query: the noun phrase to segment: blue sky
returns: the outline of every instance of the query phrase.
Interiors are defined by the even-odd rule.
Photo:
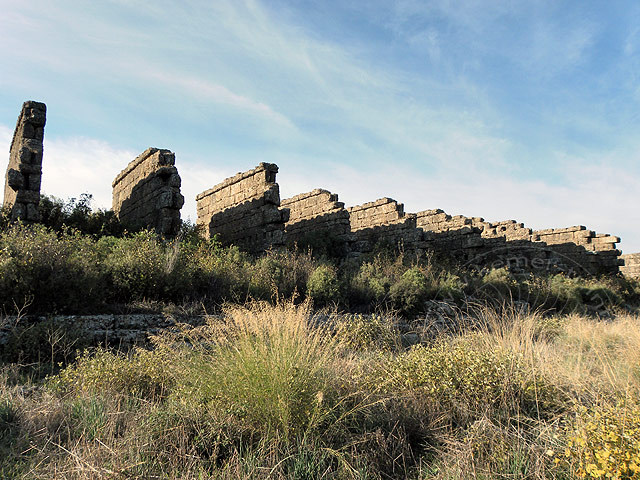
[[[405,203],[407,212],[440,207],[449,213],[483,217],[491,221],[515,219],[535,228],[561,227],[579,224],[622,237],[621,248],[628,253],[640,250],[640,4],[632,1],[361,1],[225,0],[203,1],[30,1],[0,0],[0,149],[8,157],[10,139],[22,101],[32,99],[47,102],[43,191],[63,198],[93,192],[98,207],[110,207],[110,182],[126,163],[149,146],[172,149],[183,181],[184,217],[195,219],[195,195],[237,172],[247,170],[262,161],[278,163],[282,199],[320,186],[338,194],[348,206],[388,196]]]

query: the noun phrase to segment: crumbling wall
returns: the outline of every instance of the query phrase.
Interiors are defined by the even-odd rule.
[[[626,276],[633,278],[640,278],[640,253],[629,254],[621,255],[620,259],[622,260],[623,264],[620,268],[620,272]]]
[[[416,228],[416,214],[405,214],[403,205],[388,197],[384,197],[378,200],[349,208],[350,222],[353,238],[351,249],[351,255],[357,255],[370,252],[378,244],[398,247],[407,252],[420,252],[422,246],[422,232]]]
[[[344,207],[344,203],[338,201],[338,196],[320,188],[313,191],[297,195],[291,198],[283,200],[280,205],[282,209],[289,209],[289,218],[285,225],[285,234],[287,243],[291,244],[299,242],[309,241],[315,235],[325,235],[334,240],[345,242],[349,240],[350,229],[349,214]]]
[[[262,163],[248,172],[239,173],[208,190],[197,195],[197,224],[203,226],[206,239],[216,235],[225,244],[234,244],[250,252],[261,252],[273,246],[280,246],[284,244],[284,229],[288,211],[280,209],[279,187],[276,182],[277,164]]]
[[[621,240],[617,237],[598,233],[581,226],[534,231],[513,220],[490,223],[479,217],[451,216],[438,209],[418,212],[416,226],[424,231],[424,238],[428,249],[447,254],[465,262],[480,264],[499,264],[529,270],[536,266],[549,272],[558,271],[581,274],[617,273],[620,253],[614,246]]]
[[[180,210],[184,203],[184,198],[180,192],[181,180],[175,165],[175,155],[171,151],[157,148],[148,148],[119,173],[113,182],[112,200],[113,210],[123,224],[131,229],[148,228],[154,229],[158,233],[167,237],[174,237],[180,230]]]
[[[406,253],[418,256],[433,252],[458,262],[481,268],[507,266],[516,271],[542,270],[547,273],[562,272],[581,275],[586,274],[617,273],[620,260],[616,244],[621,239],[607,234],[600,234],[581,226],[535,231],[513,220],[490,223],[479,217],[452,216],[439,209],[421,211],[417,213],[405,213],[403,204],[387,197],[346,209],[337,196],[326,190],[318,189],[279,202],[279,190],[274,178],[279,168],[272,164],[261,164],[253,170],[239,174],[198,195],[198,224],[205,226],[205,234],[210,237],[217,233],[224,243],[236,244],[249,251],[260,252],[273,245],[282,245],[285,238],[290,244],[311,235],[343,238],[347,254],[355,256],[372,251],[377,243],[397,247]]]
[[[18,118],[10,149],[10,157],[6,176],[3,206],[11,209],[11,218],[30,222],[39,221],[38,205],[40,200],[40,192],[42,169],[44,129],[46,121],[46,104],[28,100],[23,104],[21,112]]]

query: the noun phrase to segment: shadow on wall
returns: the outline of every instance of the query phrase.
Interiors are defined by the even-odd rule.
[[[258,253],[273,247],[283,246],[284,242],[284,222],[289,214],[287,209],[279,209],[277,204],[271,203],[264,197],[260,197],[244,202],[211,215],[206,228],[209,233],[209,239],[218,234],[218,239],[224,244],[237,246],[242,249],[251,253]]]
[[[130,163],[116,178],[113,182],[113,209],[120,221],[125,227],[135,230],[146,228],[151,228],[159,234],[170,238],[178,234],[181,225],[180,216],[180,210],[184,203],[184,198],[180,192],[181,181],[175,163],[175,155],[168,150],[149,148]]]
[[[458,228],[443,232],[426,231],[416,226],[412,218],[403,222],[390,225],[380,225],[359,230],[354,233],[351,251],[360,254],[370,253],[380,244],[391,246],[410,255],[422,256],[430,252],[469,269],[476,270],[507,267],[511,272],[563,273],[569,276],[585,276],[617,273],[620,263],[618,250],[590,251],[583,246],[570,242],[548,244],[544,241],[510,240],[504,237],[485,238],[480,228]]]

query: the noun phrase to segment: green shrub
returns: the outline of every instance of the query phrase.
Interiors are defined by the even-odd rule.
[[[154,233],[149,231],[142,231],[130,237],[122,238],[115,242],[104,263],[114,288],[114,295],[123,300],[162,299],[174,299],[179,297],[182,292],[189,291],[190,281],[188,267],[183,258],[179,241],[167,244],[160,241]]]
[[[71,198],[66,201],[52,196],[41,195],[39,210],[41,218],[41,223],[55,231],[61,232],[66,229],[70,228],[92,236],[121,236],[124,232],[124,228],[112,210],[102,210],[92,211],[91,207],[92,195],[84,192],[79,198]]]
[[[423,270],[416,266],[407,270],[391,287],[389,291],[390,295],[394,302],[395,306],[405,313],[414,313],[418,312],[424,303],[430,296],[434,294],[434,286],[430,282]]]
[[[382,361],[373,377],[375,382],[380,382],[384,391],[404,395],[416,392],[440,408],[457,421],[467,418],[474,418],[488,410],[497,410],[509,413],[520,411],[536,412],[544,403],[547,396],[552,394],[550,388],[541,377],[530,372],[523,360],[513,353],[499,349],[491,350],[478,349],[465,342],[455,344],[440,342],[433,346],[414,346],[408,352],[387,358]]]
[[[101,256],[93,240],[74,231],[66,231],[58,235],[41,225],[26,225],[15,224],[0,235],[0,304],[9,311],[27,304],[30,312],[55,313],[65,311],[79,311],[96,308],[106,300],[106,277],[104,271],[100,268]]]
[[[250,293],[253,298],[266,300],[277,299],[288,299],[296,295],[304,296],[309,278],[315,267],[316,263],[309,253],[282,251],[267,251],[263,256],[258,257],[250,268]]]
[[[319,305],[326,305],[332,303],[337,303],[340,297],[340,292],[339,283],[336,270],[328,265],[322,265],[317,267],[309,277],[307,284],[307,290],[310,297]]]
[[[165,349],[158,349],[150,351],[142,349],[136,349],[130,356],[120,353],[115,353],[102,349],[98,349],[92,352],[86,351],[79,357],[75,363],[65,368],[57,375],[49,378],[49,385],[53,390],[65,394],[73,394],[86,393],[92,395],[101,395],[109,393],[147,398],[158,398],[163,396],[175,382],[171,372],[167,368],[167,362],[169,358]]]
[[[335,318],[336,326],[336,335],[341,343],[348,348],[355,350],[367,351],[380,350],[389,351],[398,347],[400,343],[399,333],[391,317],[382,315],[342,314]]]

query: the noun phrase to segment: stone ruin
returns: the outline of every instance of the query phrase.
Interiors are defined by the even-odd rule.
[[[148,148],[118,174],[112,184],[112,207],[114,212],[124,226],[131,229],[150,228],[154,229],[157,233],[166,237],[173,237],[178,234],[181,225],[180,210],[184,203],[184,198],[180,192],[181,180],[175,165],[175,154],[168,150],[155,148]]]
[[[180,192],[181,180],[175,165],[175,155],[168,150],[149,148],[129,164],[113,181],[113,210],[121,222],[130,229],[149,228],[166,237],[172,237],[178,234],[181,225],[180,210],[184,203],[184,198]],[[10,157],[6,175],[3,206],[9,208],[12,220],[19,219],[26,222],[37,222],[40,218],[38,208],[40,197],[43,151],[44,128],[46,121],[46,104],[27,100],[23,105],[16,127],[10,149]]]
[[[640,253],[629,254],[621,255],[620,258],[622,260],[622,264],[620,267],[620,272],[626,276],[633,278],[640,278]]]
[[[276,181],[277,165],[268,163],[260,163],[256,168],[243,173],[239,173],[208,190],[197,195],[197,225],[201,225],[206,238],[217,236],[224,244],[234,244],[249,252],[258,253],[270,248],[284,245],[284,224],[288,220],[287,211],[279,208],[280,204],[279,187]]]
[[[399,248],[406,253],[419,256],[434,253],[474,268],[507,266],[513,270],[529,271],[539,269],[548,272],[563,272],[573,274],[608,274],[617,273],[622,262],[616,246],[620,238],[606,234],[597,233],[582,226],[534,231],[513,220],[491,223],[479,217],[452,216],[439,209],[426,210],[415,213],[405,213],[403,205],[390,198],[384,198],[361,205],[346,208],[336,195],[326,190],[318,189],[279,202],[279,188],[274,179],[279,167],[272,164],[261,164],[254,169],[244,173],[239,173],[197,196],[198,214],[197,223],[205,228],[205,237],[210,238],[217,234],[224,244],[235,244],[248,251],[258,253],[270,248],[299,242],[314,236],[329,237],[344,243],[347,255],[356,256],[371,252],[381,243]]]
[[[38,207],[40,199],[40,192],[42,168],[44,129],[46,121],[46,104],[28,100],[23,104],[21,112],[18,118],[10,149],[10,157],[6,175],[3,206],[10,209],[11,219],[27,222],[36,222],[40,219]]]
[[[284,210],[289,210],[288,219],[285,223],[285,238],[287,243],[292,245],[301,242],[308,242],[319,235],[331,237],[339,241],[349,241],[351,230],[349,219],[349,214],[344,207],[344,203],[338,201],[338,195],[322,189],[316,189],[310,192],[301,194],[282,201],[280,207]]]
[[[640,278],[640,254],[621,255],[616,247],[619,237],[594,232],[582,226],[534,231],[513,220],[492,223],[478,217],[451,216],[438,209],[405,214],[402,204],[388,197],[346,209],[335,193],[318,189],[280,201],[279,188],[275,178],[279,168],[274,164],[262,163],[250,171],[239,173],[197,196],[197,222],[206,238],[218,237],[224,244],[234,244],[253,254],[287,244],[308,243],[312,238],[332,239],[343,245],[345,254],[353,257],[371,252],[380,244],[389,245],[416,256],[434,253],[473,267],[507,266],[513,269],[559,271],[581,274],[621,273]],[[124,225],[131,229],[150,228],[167,237],[174,237],[180,229],[180,210],[185,200],[180,191],[181,181],[175,166],[175,155],[168,150],[149,148],[129,164],[113,181],[113,210]],[[22,108],[11,145],[3,205],[11,209],[11,218],[31,222],[38,220],[46,106],[42,103],[27,100]]]

